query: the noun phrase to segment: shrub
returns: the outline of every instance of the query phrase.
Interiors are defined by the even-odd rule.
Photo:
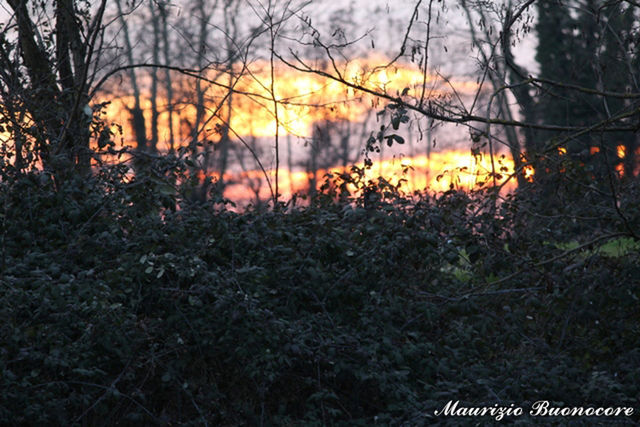
[[[541,398],[570,405],[631,405],[639,398],[640,362],[637,299],[640,294],[638,248],[632,240],[608,239],[617,249],[558,240],[559,232],[527,228],[516,200],[491,208],[489,195],[449,192],[435,196],[405,195],[381,182],[361,185],[358,192],[337,197],[337,180],[306,207],[285,206],[276,210],[250,209],[239,214],[211,204],[195,204],[179,199],[180,210],[165,209],[166,197],[149,190],[153,183],[127,183],[113,171],[90,182],[76,182],[59,189],[44,175],[34,174],[2,182],[2,301],[0,305],[0,422],[4,424],[73,424],[106,425],[118,423],[200,424],[205,420],[220,425],[430,424],[435,410],[451,399],[475,406],[506,402],[525,405]],[[364,189],[378,196],[365,202]]]

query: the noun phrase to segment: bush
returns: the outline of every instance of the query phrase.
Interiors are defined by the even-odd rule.
[[[168,194],[153,191],[154,181],[124,182],[124,173],[111,171],[90,182],[70,182],[62,189],[39,173],[2,182],[2,300],[0,306],[0,424],[70,424],[109,425],[117,423],[201,424],[204,420],[217,425],[432,424],[434,411],[452,399],[475,407],[507,402],[522,405],[541,399],[572,405],[633,405],[640,395],[640,362],[637,300],[640,295],[638,247],[633,241],[615,237],[582,247],[582,241],[558,241],[559,230],[527,229],[518,200],[485,208],[491,194],[452,193],[408,196],[382,182],[362,184],[358,193],[341,195],[339,178],[306,207],[285,206],[274,210],[249,209],[241,214],[210,204],[187,203],[176,194],[181,209],[166,209]]]

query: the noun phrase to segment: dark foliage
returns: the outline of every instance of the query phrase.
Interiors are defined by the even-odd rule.
[[[453,399],[474,406],[513,403],[524,406],[542,398],[566,405],[633,406],[640,396],[639,314],[640,262],[637,243],[616,233],[615,228],[566,242],[561,237],[572,221],[527,226],[527,201],[516,197],[494,208],[483,206],[492,196],[451,192],[432,197],[423,195],[403,196],[386,182],[362,184],[359,174],[334,179],[308,207],[285,206],[275,210],[250,209],[240,214],[212,204],[181,204],[177,211],[165,208],[174,197],[156,181],[141,179],[124,184],[124,170],[107,170],[91,181],[69,181],[55,191],[48,175],[5,176],[0,187],[1,222],[0,385],[0,423],[40,425],[186,424],[239,425],[315,425],[430,424],[447,420],[433,417],[433,411]],[[345,180],[361,188],[353,195],[346,194]],[[590,245],[581,245],[597,236],[606,236]],[[514,421],[530,423],[525,416]]]

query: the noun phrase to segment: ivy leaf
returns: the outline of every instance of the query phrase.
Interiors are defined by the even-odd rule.
[[[393,143],[393,135],[388,135],[390,136],[386,136],[385,138],[388,146],[391,147]]]
[[[398,135],[392,135],[393,139],[399,144],[404,144],[405,142],[404,138]]]
[[[396,116],[392,118],[392,126],[394,130],[398,130],[399,129],[400,121],[401,120],[400,116]]]

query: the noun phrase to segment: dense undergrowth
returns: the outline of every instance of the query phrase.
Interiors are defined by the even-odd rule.
[[[542,399],[564,406],[634,406],[640,397],[640,259],[638,247],[624,229],[638,224],[630,213],[625,224],[581,232],[575,221],[534,219],[525,201],[514,198],[490,207],[491,194],[450,193],[404,197],[391,187],[368,187],[350,199],[328,188],[305,207],[254,208],[238,214],[219,205],[190,203],[159,188],[153,179],[126,184],[114,174],[91,181],[68,182],[59,189],[42,173],[4,179],[1,186],[0,423],[42,425],[184,424],[235,425],[420,425],[489,422],[493,419],[435,418],[434,411],[453,399],[470,406],[527,405]],[[550,419],[531,419],[524,415],[507,421],[551,423]],[[181,209],[169,209],[175,196]]]

